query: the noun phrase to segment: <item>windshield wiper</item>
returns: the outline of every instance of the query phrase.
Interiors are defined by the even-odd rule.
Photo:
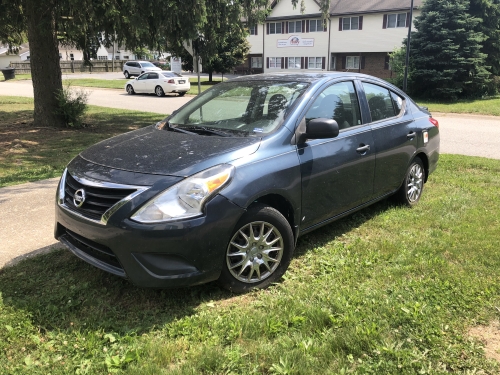
[[[187,127],[181,127],[183,128],[176,127],[176,129],[185,131],[189,133],[205,132],[206,133],[217,135],[223,137],[229,137],[233,136],[229,133],[219,130],[212,129],[207,127],[199,126],[191,126]]]

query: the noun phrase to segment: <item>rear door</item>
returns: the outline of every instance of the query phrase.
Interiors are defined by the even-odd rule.
[[[146,81],[146,91],[150,93],[153,93],[155,89],[155,88],[159,83],[159,77],[158,73],[145,73],[149,76],[148,77]]]
[[[314,118],[330,118],[336,120],[340,128],[340,132],[337,138],[310,140],[298,147],[298,153],[301,165],[302,183],[302,219],[301,226],[303,230],[311,227],[348,211],[368,201],[373,193],[373,183],[375,164],[374,143],[370,126],[363,123],[360,110],[358,97],[353,80],[333,84],[327,87],[318,95],[305,116],[306,122]]]
[[[399,188],[403,180],[407,167],[417,148],[417,134],[418,130],[414,122],[412,114],[407,108],[407,104],[403,96],[378,82],[362,81],[360,90],[364,91],[363,104],[367,107],[371,119],[370,123],[373,134],[376,156],[374,186],[374,198],[379,197],[392,192]]]

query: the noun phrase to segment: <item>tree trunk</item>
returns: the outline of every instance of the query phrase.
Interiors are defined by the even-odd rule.
[[[28,28],[28,38],[30,49],[30,61],[34,95],[34,120],[36,125],[45,127],[50,126],[64,127],[65,125],[62,116],[56,114],[57,106],[57,100],[56,95],[62,88],[62,83],[58,43],[56,32],[55,7],[54,1],[50,0],[26,0],[26,8]]]
[[[212,82],[212,76],[213,72],[211,71],[207,72],[209,73],[209,82]]]

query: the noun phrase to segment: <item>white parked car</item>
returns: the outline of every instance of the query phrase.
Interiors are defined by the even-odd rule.
[[[127,79],[133,76],[138,76],[145,72],[154,71],[161,71],[161,69],[150,62],[146,61],[127,61],[123,66],[123,74]]]
[[[127,93],[131,95],[137,93],[153,93],[160,97],[165,95],[165,93],[176,93],[180,96],[183,96],[190,88],[190,82],[188,78],[171,71],[159,71],[157,72],[147,72],[134,79],[127,82],[125,86]]]

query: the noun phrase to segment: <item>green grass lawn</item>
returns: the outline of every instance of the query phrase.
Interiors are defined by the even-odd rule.
[[[416,101],[419,105],[428,107],[431,112],[458,113],[463,113],[483,115],[487,115],[500,116],[500,97],[495,98],[482,99],[466,101],[458,101],[454,103],[443,103],[428,101]]]
[[[500,316],[500,254],[498,250],[500,221],[500,161],[443,154],[436,173],[431,175],[419,205],[410,209],[384,201],[300,238],[290,268],[282,281],[265,290],[238,296],[220,289],[214,284],[176,290],[149,290],[137,288],[127,282],[84,263],[64,249],[31,258],[0,272],[0,373],[13,374],[187,374],[499,374],[499,364],[485,358],[481,341],[468,335],[469,327],[487,324]]]
[[[124,90],[125,84],[128,80],[126,79],[120,79],[110,80],[90,78],[84,79],[66,79],[62,82],[65,84],[69,84],[73,86],[93,87],[102,88],[108,88],[119,89]],[[211,82],[208,81],[208,78],[201,78],[200,80],[202,92],[222,81],[219,79],[215,79]],[[191,89],[186,93],[189,95],[197,95],[198,91],[197,82],[197,78],[189,78],[191,85]]]
[[[88,127],[79,130],[69,129],[41,128],[33,126],[33,99],[29,98],[0,96],[0,187],[25,182],[59,176],[68,162],[82,150],[92,144],[115,135],[155,123],[165,117],[166,115],[118,109],[90,106],[84,121]]]

